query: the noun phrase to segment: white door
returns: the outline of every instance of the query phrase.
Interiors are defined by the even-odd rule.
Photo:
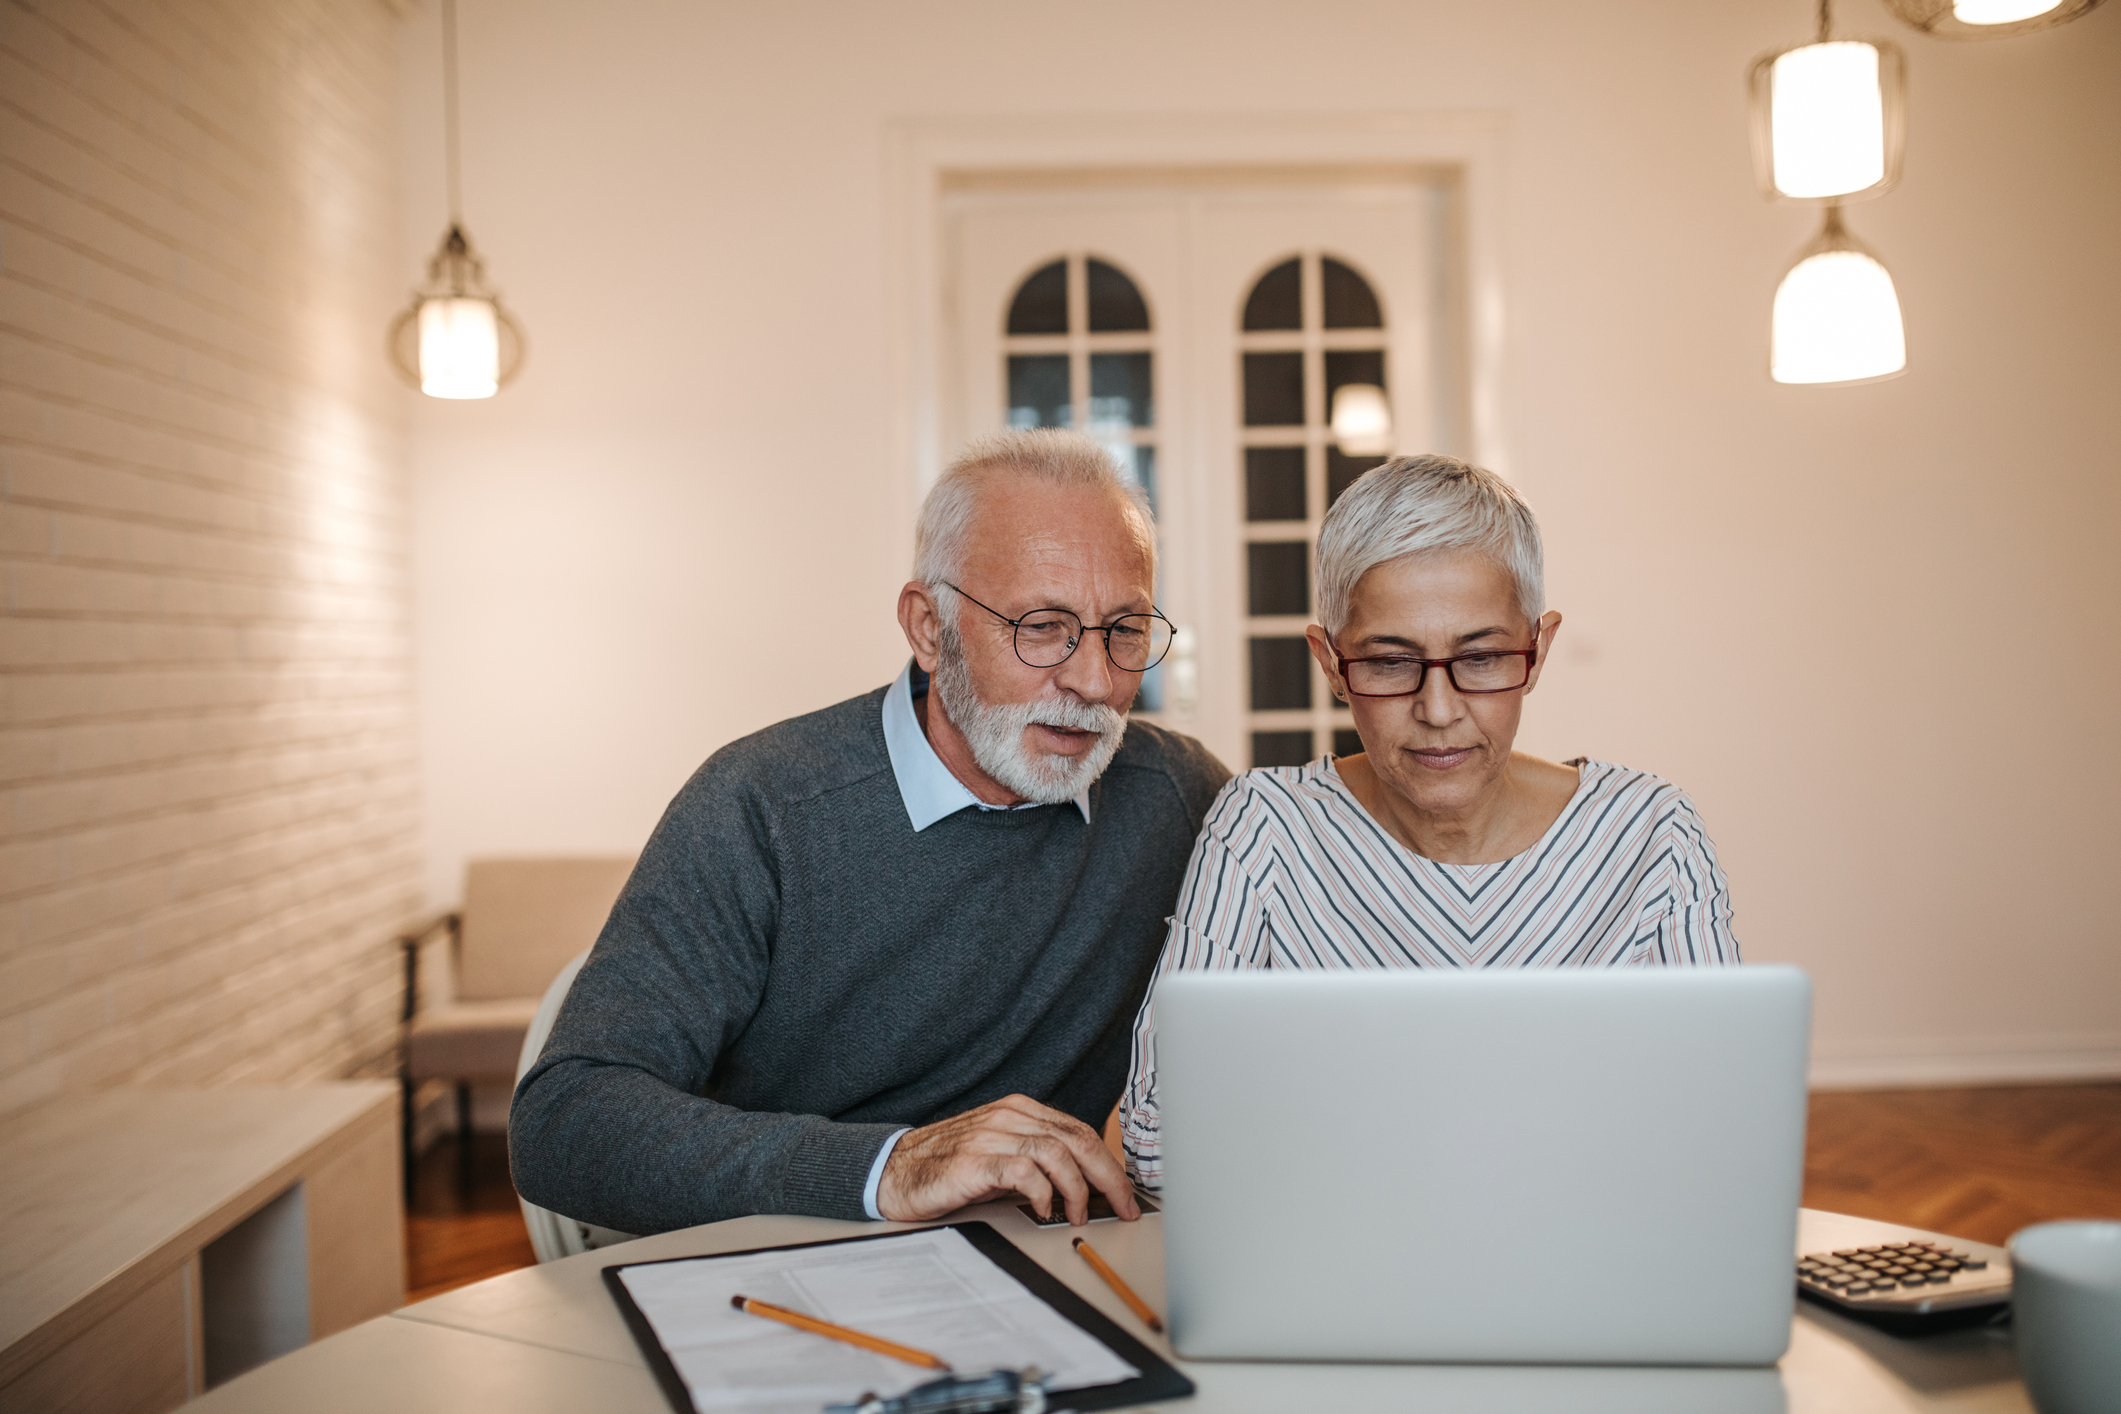
[[[1076,426],[1110,446],[1150,491],[1161,531],[1160,604],[1181,630],[1170,660],[1146,682],[1137,712],[1200,737],[1233,768],[1307,760],[1326,750],[1359,750],[1334,732],[1351,730],[1301,646],[1310,606],[1311,549],[1331,495],[1381,455],[1341,456],[1327,425],[1333,389],[1351,383],[1382,385],[1389,398],[1393,452],[1433,450],[1438,407],[1438,191],[1421,181],[1257,181],[1207,174],[1151,182],[988,182],[955,188],[945,198],[944,326],[949,332],[942,421],[951,450],[980,433],[1008,426]]]

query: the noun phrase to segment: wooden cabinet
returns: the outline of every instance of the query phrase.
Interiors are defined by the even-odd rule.
[[[56,1100],[0,1121],[0,1213],[7,1214],[0,1249],[0,1413],[159,1414],[258,1362],[401,1306],[404,1292],[403,1218],[397,1143],[397,1086],[386,1082],[345,1082],[296,1088],[122,1089]]]

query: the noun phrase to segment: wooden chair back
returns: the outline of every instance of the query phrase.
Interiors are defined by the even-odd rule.
[[[456,976],[456,998],[464,1002],[540,997],[567,962],[596,939],[635,862],[629,857],[476,858],[467,865]]]

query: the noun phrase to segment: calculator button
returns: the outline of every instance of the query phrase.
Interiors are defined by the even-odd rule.
[[[1960,1263],[1965,1270],[1978,1271],[1985,1269],[1988,1264],[1985,1260],[1977,1258],[1967,1258]]]

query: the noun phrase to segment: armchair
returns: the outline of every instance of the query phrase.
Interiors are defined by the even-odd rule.
[[[404,1036],[401,1051],[401,1081],[404,1088],[403,1148],[408,1192],[412,1179],[416,1091],[429,1079],[454,1083],[461,1159],[469,1152],[473,1082],[513,1082],[526,1033],[550,984],[571,959],[593,943],[634,864],[630,857],[551,857],[472,860],[467,866],[462,906],[439,915],[399,939],[405,958]]]

